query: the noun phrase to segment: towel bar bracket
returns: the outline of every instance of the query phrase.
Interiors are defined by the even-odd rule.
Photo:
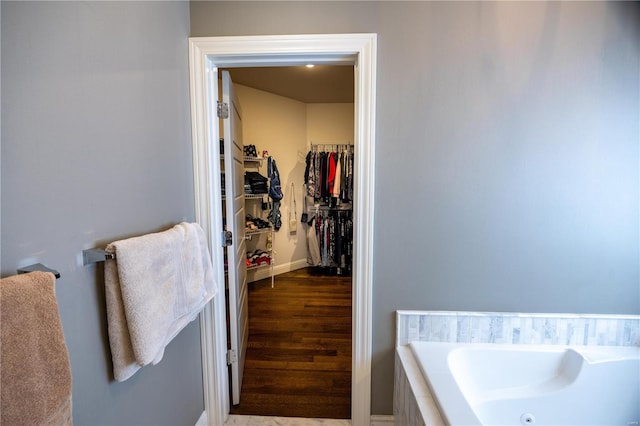
[[[85,266],[91,264],[99,262],[103,262],[111,259],[115,259],[115,255],[111,253],[107,253],[104,249],[88,249],[83,251],[83,263]]]
[[[36,271],[48,272],[52,273],[55,277],[57,279],[61,277],[61,275],[59,271],[52,269],[40,263],[30,265],[17,269],[17,274],[23,274]]]

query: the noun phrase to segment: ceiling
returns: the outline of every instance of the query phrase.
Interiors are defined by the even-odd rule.
[[[308,68],[304,66],[276,67],[256,67],[234,68],[229,69],[233,82],[239,84],[296,100],[306,103],[352,103],[354,99],[354,71],[353,66],[320,65],[312,68]]]

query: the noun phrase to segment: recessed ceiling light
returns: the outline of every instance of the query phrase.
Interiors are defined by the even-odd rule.
[[[304,65],[308,68],[312,68],[316,65],[312,64],[311,64]]]

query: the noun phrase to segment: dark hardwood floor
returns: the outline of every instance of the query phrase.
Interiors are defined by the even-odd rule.
[[[351,277],[323,276],[314,275],[312,269],[304,269],[276,276],[275,288],[271,288],[271,280],[267,279],[249,284],[249,338],[240,403],[230,409],[232,414],[320,418],[350,418],[351,392]]]

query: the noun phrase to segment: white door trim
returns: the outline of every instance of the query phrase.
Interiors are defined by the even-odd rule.
[[[355,152],[354,225],[352,396],[352,425],[370,425],[372,334],[372,284],[373,262],[375,106],[376,102],[376,46],[377,38],[375,34],[322,34],[318,35],[303,35],[189,38],[191,108],[196,220],[203,228],[208,236],[218,283],[224,283],[223,256],[220,241],[222,230],[221,195],[219,188],[220,167],[218,142],[216,137],[218,121],[215,115],[215,100],[211,98],[210,89],[214,83],[209,70],[216,68],[246,66],[291,66],[309,63],[354,65],[355,73]],[[226,341],[224,290],[222,289],[201,315],[202,362],[205,408],[209,425],[222,425],[229,414],[229,402],[227,368],[225,359]]]

